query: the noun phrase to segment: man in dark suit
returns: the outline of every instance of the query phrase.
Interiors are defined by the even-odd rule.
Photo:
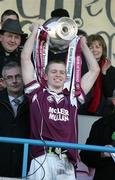
[[[6,89],[0,92],[0,136],[4,137],[27,138],[29,137],[29,111],[26,99],[25,98],[23,92],[23,82],[21,73],[21,69],[19,64],[15,62],[10,62],[4,66],[2,71],[2,75],[5,83],[6,85]],[[11,177],[21,177],[22,171],[23,150],[23,145],[19,144],[5,143],[0,143],[0,176]]]

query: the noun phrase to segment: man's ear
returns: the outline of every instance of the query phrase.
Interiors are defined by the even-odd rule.
[[[0,78],[0,90],[4,90],[2,89],[6,88],[6,84],[4,78]]]
[[[48,78],[47,73],[46,75],[45,73],[44,78],[47,82]]]

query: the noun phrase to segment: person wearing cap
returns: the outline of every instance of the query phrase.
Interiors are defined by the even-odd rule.
[[[1,29],[0,30],[0,78],[2,78],[1,75],[2,69],[5,63],[9,62],[10,61],[17,61],[15,62],[19,61],[20,57],[20,49],[19,47],[21,43],[21,38],[22,40],[25,35],[24,32],[22,30],[19,20],[7,19],[4,23]],[[2,85],[4,84],[2,80],[3,79],[0,79],[1,81],[0,86],[1,84],[0,89],[2,89]],[[3,87],[4,89],[4,86]]]
[[[92,126],[90,131],[89,136],[86,141],[86,144],[92,145],[107,146],[112,146],[113,144],[112,135],[115,130],[115,91],[114,89],[113,96],[107,100],[107,103],[105,108],[103,117],[94,122]],[[82,150],[80,153],[81,160],[90,168],[95,168],[95,172],[94,179],[92,180],[103,180],[101,179],[108,180],[115,180],[115,163],[110,153],[105,152],[91,151]]]
[[[8,19],[11,19],[20,21],[19,16],[16,11],[15,11],[11,9],[8,9],[4,11],[1,16],[1,27],[2,27],[4,22]],[[22,49],[25,42],[27,40],[28,34],[24,33],[24,35],[22,39],[21,37],[21,41],[20,48]]]
[[[7,53],[10,53],[17,49],[21,42],[21,36],[24,35],[24,34],[21,28],[20,22],[18,20],[8,19],[4,22],[4,23],[1,29],[0,30],[0,41],[3,47]]]

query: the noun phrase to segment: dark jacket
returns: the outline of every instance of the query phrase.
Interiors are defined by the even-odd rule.
[[[105,110],[106,112],[104,117],[98,120],[93,124],[88,138],[86,142],[86,144],[104,146],[108,144],[112,144],[112,141],[111,136],[113,132],[114,130],[115,132],[115,108],[111,103],[108,108]],[[101,157],[101,152],[89,151],[82,150],[80,153],[81,159],[88,167],[91,167],[96,168],[95,177],[94,175],[94,180],[115,180],[115,163],[111,157]]]
[[[107,71],[105,76],[104,74],[103,77],[103,82],[104,96],[107,97],[112,97],[113,96],[113,92],[115,88],[115,67],[111,66],[110,67]]]
[[[0,44],[0,79],[1,77],[2,69],[5,64],[11,61],[14,61],[19,63],[20,65],[20,53],[21,53],[19,49],[17,48],[14,52],[10,53],[7,53],[3,47],[1,43]]]
[[[8,99],[8,95],[6,91],[7,90],[0,92],[0,136],[7,137],[27,138],[29,137],[29,112],[26,100],[24,100],[24,102],[19,105],[17,115],[18,116],[14,117],[14,113],[12,108]],[[21,177],[22,172],[22,168],[23,150],[23,145],[17,144],[4,143],[0,143],[0,176],[11,177]]]

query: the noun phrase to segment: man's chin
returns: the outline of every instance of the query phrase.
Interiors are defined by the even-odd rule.
[[[17,48],[12,48],[11,50],[10,48],[5,50],[9,53],[10,53],[14,52],[16,49]]]

